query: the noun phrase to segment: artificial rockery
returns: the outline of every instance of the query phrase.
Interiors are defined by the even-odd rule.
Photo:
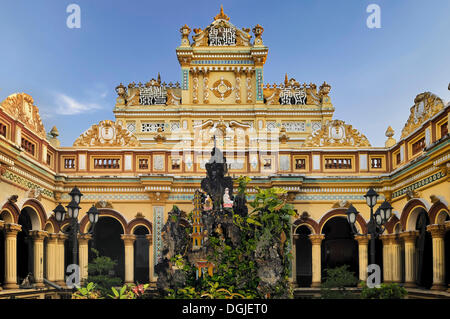
[[[290,247],[291,216],[295,215],[292,206],[286,203],[286,191],[280,188],[258,189],[253,201],[246,202],[246,187],[250,179],[246,177],[237,178],[237,194],[233,197],[233,179],[227,175],[226,159],[220,149],[214,146],[210,159],[205,165],[208,176],[201,181],[202,191],[198,190],[194,196],[194,209],[189,215],[174,206],[162,231],[162,256],[155,268],[158,276],[157,285],[160,295],[169,298],[292,298],[292,288],[289,281],[291,256]]]

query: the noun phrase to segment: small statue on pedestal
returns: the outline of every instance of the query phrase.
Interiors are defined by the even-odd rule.
[[[225,193],[223,197],[223,207],[225,208],[229,208],[233,207],[233,202],[230,197],[229,193],[229,189],[227,188],[225,188]]]
[[[209,195],[207,195],[203,206],[203,210],[206,211],[211,211],[213,208],[213,204],[211,199]]]

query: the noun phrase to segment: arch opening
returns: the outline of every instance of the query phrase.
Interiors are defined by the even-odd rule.
[[[0,286],[4,283],[5,277],[5,237],[3,229],[1,232],[0,230]]]
[[[106,256],[117,262],[116,265],[109,275],[113,277],[119,277],[124,283],[125,273],[125,250],[123,241],[120,236],[125,233],[125,230],[117,219],[109,216],[99,216],[98,222],[96,224],[94,230],[93,239],[89,243],[89,247],[94,248],[98,251],[100,256]],[[89,262],[91,262],[95,256],[89,248]]]
[[[14,223],[14,218],[12,214],[7,210],[2,210],[0,214],[0,220],[2,220],[6,223]]]
[[[433,280],[433,268],[432,245],[432,238],[430,233],[425,228],[430,224],[430,220],[427,212],[422,208],[417,214],[415,229],[419,231],[419,235],[416,241],[417,270],[417,275],[416,282],[419,287],[422,287],[427,289],[431,288]]]
[[[33,273],[33,240],[30,234],[30,230],[38,229],[39,221],[35,211],[29,207],[25,207],[21,212],[18,219],[18,224],[22,227],[21,231],[17,233],[17,271],[18,283],[21,284],[22,282],[29,273]],[[36,224],[36,219],[38,220]]]
[[[302,225],[296,228],[295,236],[296,262],[296,279],[298,287],[310,287],[312,282],[312,245],[309,236],[311,232],[310,228],[304,225]]]
[[[146,226],[138,226],[134,228],[133,234],[137,237],[134,243],[134,270],[135,282],[140,284],[149,282],[149,242],[146,235],[150,234]]]
[[[336,216],[328,220],[324,225],[322,229],[322,232],[325,236],[321,246],[322,250],[322,281],[326,280],[327,276],[326,269],[336,268],[344,265],[348,265],[348,270],[354,273],[355,277],[358,277],[359,270],[358,253],[358,243],[354,238],[349,224],[345,216]]]

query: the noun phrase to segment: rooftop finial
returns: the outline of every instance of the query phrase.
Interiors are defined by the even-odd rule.
[[[221,5],[220,12],[219,14],[214,17],[214,21],[215,20],[221,19],[229,21],[230,19],[225,13],[224,15],[223,9],[223,5]]]

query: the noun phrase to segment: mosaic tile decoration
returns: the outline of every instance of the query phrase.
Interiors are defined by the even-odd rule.
[[[183,69],[182,72],[182,90],[188,90],[189,71],[188,69]]]
[[[262,69],[258,68],[256,70],[255,76],[256,74],[256,83],[257,95],[257,99],[258,101],[262,101],[263,100],[262,79]]]
[[[20,185],[29,189],[40,189],[42,195],[44,195],[48,197],[53,198],[54,196],[53,192],[38,185],[26,179],[11,172],[6,171],[2,176],[7,179],[16,184]]]
[[[243,65],[248,64],[253,65],[255,61],[251,60],[195,60],[197,61],[192,61],[192,64],[202,65],[213,64],[219,64],[238,65]]]
[[[392,198],[395,198],[400,196],[404,194],[408,191],[410,190],[411,191],[422,187],[441,178],[445,176],[446,175],[442,172],[440,171],[436,173],[413,184],[397,191],[392,194]]]
[[[162,256],[162,239],[161,234],[163,226],[164,220],[164,207],[160,206],[156,206],[152,209],[154,209],[154,222],[155,228],[153,241],[154,245],[154,264],[156,265],[161,260]]]

